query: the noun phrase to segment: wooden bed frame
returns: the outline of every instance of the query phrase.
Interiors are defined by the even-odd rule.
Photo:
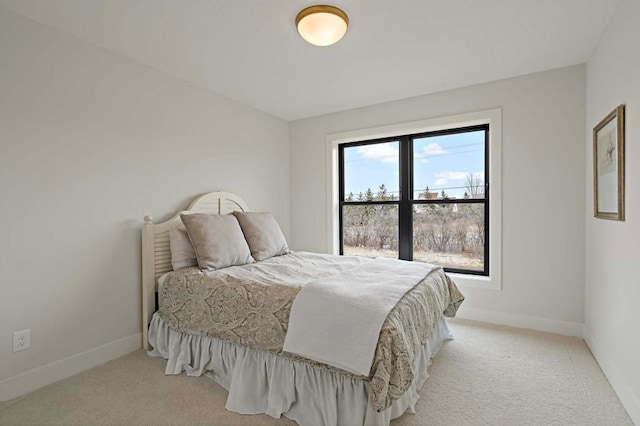
[[[198,197],[190,204],[186,210],[180,212],[165,222],[154,224],[152,216],[145,216],[142,232],[142,314],[143,348],[149,351],[148,334],[148,328],[152,317],[157,309],[156,298],[157,279],[162,275],[173,270],[171,263],[171,255],[169,243],[169,230],[182,224],[180,213],[195,213],[226,214],[236,211],[249,212],[247,204],[235,194],[220,191],[205,194]]]

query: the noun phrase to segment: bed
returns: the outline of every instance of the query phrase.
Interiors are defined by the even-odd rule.
[[[155,224],[150,216],[145,217],[142,235],[142,255],[143,345],[150,355],[167,359],[166,374],[207,375],[229,391],[226,409],[243,414],[265,413],[276,418],[284,415],[302,424],[361,424],[384,425],[406,412],[411,412],[418,398],[418,391],[428,376],[427,368],[445,340],[453,338],[443,317],[454,315],[464,298],[443,270],[435,266],[301,252],[292,252],[245,265],[204,272],[195,266],[173,271],[168,233],[183,223],[179,214],[164,222]],[[303,300],[318,297],[317,309],[332,310],[331,303],[321,308],[321,293],[311,293],[312,288],[324,288],[338,278],[367,286],[374,276],[394,278],[406,272],[416,282],[407,287],[376,330],[373,360],[364,357],[365,370],[346,363],[342,364],[294,351],[293,336],[314,341],[307,329],[319,328],[312,322],[300,331],[303,316],[310,317],[314,302],[303,306]],[[224,192],[214,192],[197,197],[183,214],[202,213],[224,215],[233,212],[249,212],[248,206],[239,196]],[[347,345],[327,344],[349,335],[346,329],[344,337],[334,331],[316,342],[322,342],[318,349],[330,347],[327,357],[350,356]],[[338,309],[325,317],[328,323],[342,312],[349,312],[345,320],[359,315],[349,310]]]

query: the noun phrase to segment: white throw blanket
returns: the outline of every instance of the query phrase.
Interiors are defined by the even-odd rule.
[[[318,279],[307,283],[295,298],[292,306],[283,350],[334,366],[359,375],[368,376],[374,357],[377,344],[382,326],[389,313],[402,297],[438,266],[428,264],[388,259],[376,259],[348,271],[329,277]]]

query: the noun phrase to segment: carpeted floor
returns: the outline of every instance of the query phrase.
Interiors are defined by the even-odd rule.
[[[631,421],[584,342],[578,339],[531,331],[458,320],[449,323],[457,339],[447,343],[435,359],[429,370],[431,375],[420,393],[422,397],[416,407],[417,414],[406,414],[392,423],[393,426],[408,425],[632,425]],[[226,391],[206,377],[164,376],[164,360],[149,357],[141,350],[9,402],[0,403],[0,425],[257,425],[294,424],[286,418],[274,419],[265,415],[243,416],[225,410]]]

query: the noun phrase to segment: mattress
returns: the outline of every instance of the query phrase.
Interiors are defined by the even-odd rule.
[[[158,315],[171,329],[190,334],[202,335],[273,353],[279,356],[307,363],[315,367],[344,375],[354,374],[282,351],[292,303],[300,289],[307,283],[320,278],[332,276],[374,260],[363,258],[300,252],[294,252],[256,263],[204,273],[195,268],[187,268],[167,274],[158,293]],[[410,388],[416,375],[413,366],[419,348],[427,342],[435,326],[442,316],[454,316],[464,298],[453,282],[442,270],[438,268],[403,296],[392,310],[383,324],[370,373],[367,378],[370,382],[369,402],[374,409],[381,411],[387,408]]]

